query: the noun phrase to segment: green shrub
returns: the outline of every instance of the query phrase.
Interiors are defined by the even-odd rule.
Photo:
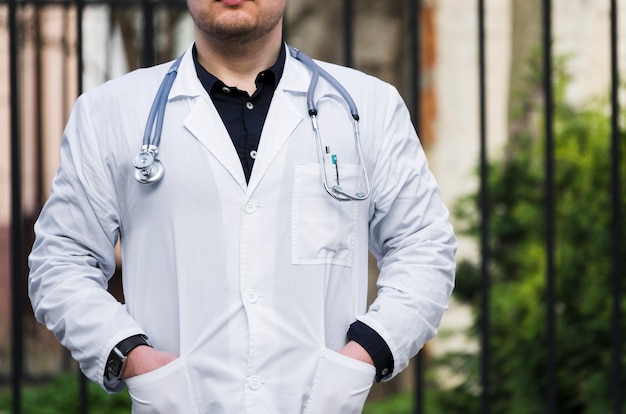
[[[598,102],[575,108],[563,99],[567,78],[561,69],[557,75],[554,118],[555,144],[555,206],[556,334],[556,379],[559,414],[591,414],[611,412],[611,315],[612,303],[611,270],[612,232],[610,133],[610,117]],[[490,164],[488,184],[489,237],[488,241],[491,257],[489,268],[492,285],[490,307],[490,359],[491,409],[492,413],[523,414],[546,412],[546,286],[544,148],[541,125],[530,123],[511,136],[503,158]],[[441,363],[464,375],[465,382],[442,394],[442,413],[478,413],[480,393],[479,355],[459,353],[447,356]],[[476,338],[479,331],[480,272],[476,264],[463,261],[458,267],[455,297],[473,306],[476,317],[470,334]],[[465,233],[477,237],[479,225],[479,194],[473,194],[459,202],[457,213],[468,224]],[[626,269],[626,243],[621,242],[622,269]],[[626,166],[622,161],[621,170],[622,187],[626,182]],[[626,198],[622,197],[622,217],[626,216]],[[620,139],[623,154],[626,135],[621,132]],[[626,318],[622,318],[622,332],[626,332]],[[622,297],[622,310],[626,309],[626,297]],[[622,353],[622,363],[626,363],[626,353]],[[532,110],[540,114],[538,105]],[[626,381],[620,388],[626,389]]]
[[[24,414],[64,414],[80,412],[79,408],[79,387],[77,375],[62,375],[49,382],[26,386],[23,390],[21,403]],[[127,391],[117,394],[109,395],[94,383],[88,382],[88,405],[90,414],[130,414],[130,400]],[[9,391],[0,393],[0,413],[9,413],[11,408],[11,396]]]

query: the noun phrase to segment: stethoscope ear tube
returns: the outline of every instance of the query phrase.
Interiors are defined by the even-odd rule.
[[[350,110],[352,116],[357,122],[359,119],[358,110],[351,96],[343,86],[331,75],[313,61],[313,59],[296,48],[290,47],[290,52],[293,57],[302,62],[312,71],[311,79],[307,93],[307,105],[310,114],[317,115],[317,108],[314,101],[315,90],[320,76],[330,83],[339,93],[346,102]]]

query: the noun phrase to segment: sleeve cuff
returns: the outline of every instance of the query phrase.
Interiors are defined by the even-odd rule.
[[[392,374],[394,366],[393,354],[385,341],[376,331],[364,323],[358,320],[350,325],[347,335],[349,340],[352,340],[360,344],[370,355],[374,363],[376,370],[376,381],[380,382],[383,378]]]

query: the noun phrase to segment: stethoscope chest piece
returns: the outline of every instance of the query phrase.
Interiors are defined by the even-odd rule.
[[[135,168],[134,176],[137,181],[142,184],[152,184],[160,180],[164,174],[164,167],[160,160],[156,159],[153,153],[147,151],[143,151],[133,158],[133,165]]]

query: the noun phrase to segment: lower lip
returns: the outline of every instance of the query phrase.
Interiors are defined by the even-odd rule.
[[[234,7],[239,6],[249,0],[220,0],[221,3],[226,6],[230,7]]]

